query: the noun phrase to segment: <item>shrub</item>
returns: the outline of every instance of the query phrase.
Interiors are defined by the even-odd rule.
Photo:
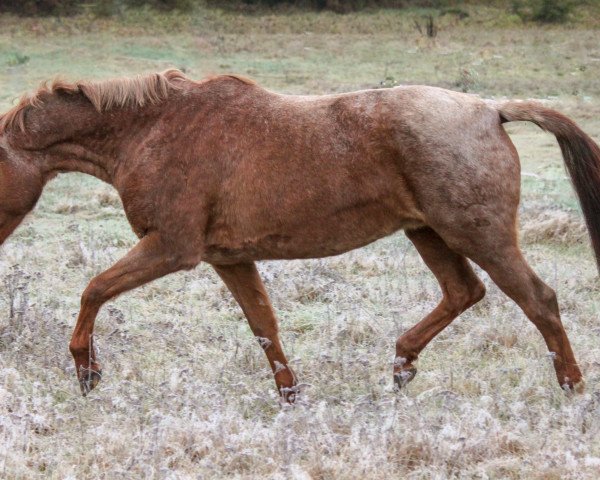
[[[121,7],[139,7],[146,6],[165,11],[175,10],[186,11],[190,11],[198,2],[198,0],[90,0],[86,1],[70,0],[23,0],[19,1],[9,0],[0,0],[0,12],[6,12],[13,13],[24,16],[73,15],[81,12],[83,4],[91,7],[91,11],[100,16],[110,16],[117,12]]]
[[[177,10],[184,11],[190,11],[198,1],[196,0],[118,0],[122,3],[128,6],[136,7],[147,6],[165,11]]]
[[[534,21],[542,23],[562,23],[566,22],[576,3],[568,0],[512,0],[512,13],[516,14],[524,21]]]
[[[446,0],[233,0],[225,1],[209,0],[208,3],[215,6],[222,6],[227,3],[230,6],[239,6],[240,4],[251,5],[256,5],[270,7],[274,7],[286,5],[309,9],[333,11],[337,13],[346,13],[351,11],[355,11],[370,7],[401,8],[409,6],[423,6],[430,7],[435,4],[435,6]]]
[[[543,0],[534,14],[533,20],[544,23],[564,23],[568,18],[568,16],[574,6],[571,2],[558,0]]]
[[[74,0],[23,0],[19,1],[9,0],[0,0],[0,12],[8,12],[26,16],[49,15],[70,15],[78,13],[80,1]]]
[[[96,16],[101,17],[110,17],[116,13],[118,8],[116,0],[97,0],[95,4],[93,4],[91,10]]]

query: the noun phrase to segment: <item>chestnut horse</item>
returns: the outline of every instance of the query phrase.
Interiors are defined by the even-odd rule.
[[[86,172],[112,185],[119,193],[129,222],[140,241],[123,259],[90,281],[81,298],[81,307],[70,345],[83,395],[96,386],[102,374],[92,343],[94,321],[102,305],[117,295],[178,270],[194,268],[201,260],[212,265],[239,303],[272,368],[278,391],[291,402],[298,387],[282,349],[276,317],[254,262],[258,260],[312,258],[341,254],[403,229],[439,282],[443,296],[438,306],[420,322],[397,339],[393,378],[400,388],[416,375],[415,362],[423,348],[462,312],[483,298],[485,290],[467,259],[477,263],[505,293],[517,303],[541,333],[553,357],[558,382],[563,388],[579,390],[584,382],[559,315],[555,293],[530,269],[518,247],[516,226],[520,189],[519,156],[501,124],[512,121],[530,121],[556,135],[586,219],[597,261],[600,257],[600,148],[565,115],[531,102],[491,102],[469,95],[426,86],[409,86],[322,96],[292,96],[273,93],[244,78],[226,75],[193,82],[176,69],[161,73],[99,82],[56,82],[39,88],[0,118],[0,245],[35,205],[47,181],[62,172]]]

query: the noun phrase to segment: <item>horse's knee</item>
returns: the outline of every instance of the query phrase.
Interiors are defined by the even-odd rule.
[[[485,296],[486,290],[484,285],[476,276],[471,282],[458,284],[453,287],[447,287],[445,293],[443,302],[450,315],[456,316],[463,312],[470,307],[481,300]]]
[[[88,286],[84,291],[81,298],[81,303],[82,307],[89,306],[99,306],[103,304],[105,300],[105,289],[99,281],[95,279],[93,279]]]

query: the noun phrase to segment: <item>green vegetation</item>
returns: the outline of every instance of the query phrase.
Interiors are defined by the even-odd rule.
[[[521,217],[522,247],[533,268],[557,291],[565,325],[589,385],[586,395],[569,398],[558,389],[542,338],[518,309],[480,272],[489,290],[484,301],[462,315],[421,354],[418,376],[404,393],[393,392],[391,374],[395,338],[431,310],[440,296],[438,284],[402,233],[342,256],[319,260],[261,263],[260,268],[280,319],[284,345],[302,382],[308,384],[298,406],[279,408],[269,368],[240,311],[214,272],[207,266],[172,275],[119,298],[102,309],[95,329],[105,378],[86,400],[81,398],[67,345],[79,306],[79,296],[90,279],[120,258],[135,242],[114,190],[93,178],[74,174],[61,176],[50,183],[34,213],[0,249],[0,478],[315,478],[469,478],[596,479],[600,461],[599,282],[580,214],[554,138],[529,125],[510,124],[507,128],[521,156],[523,171]],[[0,15],[0,112],[8,109],[19,95],[49,77],[100,78],[180,67],[195,78],[222,72],[242,73],[273,90],[295,93],[321,93],[422,82],[491,97],[538,98],[574,118],[591,135],[600,141],[600,49],[594,3],[572,9],[565,25],[528,23],[504,6],[480,6],[466,2],[460,7],[469,15],[439,14],[430,8],[376,9],[344,14],[295,9],[240,11],[233,9],[198,7],[191,13],[134,8],[101,18],[89,11],[65,19]],[[434,39],[416,28],[415,23],[432,14],[438,30]]]
[[[563,23],[568,20],[573,10],[580,7],[598,6],[595,1],[567,0],[498,0],[492,2],[453,0],[229,0],[223,1],[207,0],[23,0],[16,2],[10,0],[0,0],[0,12],[10,12],[25,16],[74,15],[89,12],[100,17],[108,17],[121,14],[126,10],[151,9],[159,11],[179,11],[193,14],[208,7],[236,10],[243,10],[249,13],[271,9],[279,12],[293,10],[299,11],[304,10],[331,11],[337,13],[346,13],[371,9],[428,9],[442,14],[453,13],[463,18],[469,14],[464,7],[492,6],[501,10],[510,11],[525,21],[534,21],[544,23]]]
[[[542,23],[565,23],[576,6],[582,3],[569,0],[513,0],[512,5],[513,12],[526,21],[536,21]]]

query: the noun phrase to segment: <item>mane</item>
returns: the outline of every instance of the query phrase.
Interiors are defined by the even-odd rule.
[[[172,91],[182,89],[181,81],[190,80],[180,71],[176,69],[170,69],[162,72],[131,77],[111,79],[100,81],[82,81],[74,83],[70,83],[60,79],[55,79],[50,82],[45,82],[34,92],[23,96],[15,107],[0,116],[0,134],[9,129],[17,128],[25,132],[25,113],[28,108],[39,108],[48,96],[56,93],[77,94],[83,94],[92,104],[99,113],[116,108],[141,107],[145,105],[158,103],[166,99]]]

